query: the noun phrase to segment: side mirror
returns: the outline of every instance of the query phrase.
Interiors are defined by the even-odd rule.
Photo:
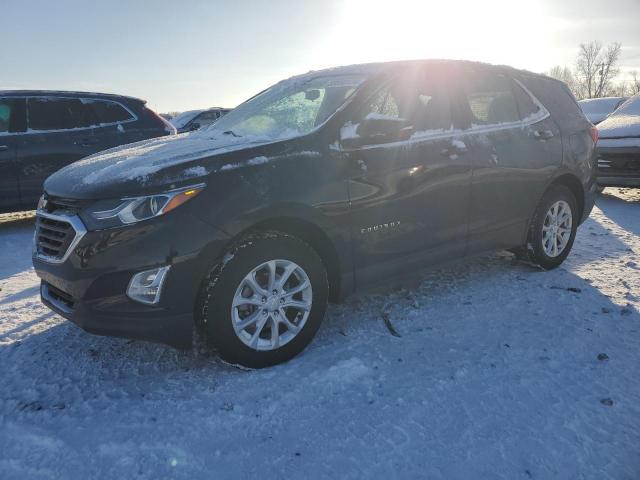
[[[190,131],[194,131],[199,129],[201,125],[198,123],[193,123],[190,127]]]
[[[358,124],[353,124],[349,123],[342,128],[341,133],[341,141],[345,147],[354,147],[362,145],[371,145],[388,143],[398,141],[406,140],[413,134],[414,130],[406,119],[374,114],[370,114]]]

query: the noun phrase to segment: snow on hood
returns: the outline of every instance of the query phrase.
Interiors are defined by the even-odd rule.
[[[186,111],[169,120],[172,125],[177,129],[183,128],[188,123],[199,114],[206,110],[201,109],[196,110]]]
[[[160,178],[173,182],[206,175],[218,167],[214,161],[197,164],[193,162],[204,158],[245,148],[273,142],[282,138],[250,136],[236,137],[232,135],[213,131],[203,131],[156,138],[118,147],[95,154],[65,167],[48,178],[45,185],[46,191],[65,191],[71,196],[101,189],[101,187],[126,183],[132,183],[144,188]],[[260,164],[259,160],[247,165]]]
[[[638,137],[640,137],[640,96],[636,95],[628,100],[611,115],[597,126],[601,138]]]

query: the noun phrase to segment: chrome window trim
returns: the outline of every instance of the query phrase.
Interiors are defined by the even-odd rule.
[[[71,216],[50,214],[39,210],[36,212],[36,216],[52,220],[67,222],[71,225],[75,232],[75,235],[68,248],[61,258],[59,258],[44,254],[38,252],[37,241],[37,227],[34,233],[33,244],[33,251],[34,257],[45,262],[53,264],[59,264],[64,263],[87,232],[87,231],[79,216],[75,215]]]
[[[27,131],[21,132],[0,132],[0,136],[41,134],[67,132],[74,132],[126,124],[137,121],[139,118],[134,112],[125,105],[118,101],[109,99],[85,97],[86,96],[59,96],[37,95],[20,96],[0,97],[3,99],[24,99],[41,98],[64,99],[96,101],[109,102],[114,103],[120,106],[130,114],[132,118],[122,121],[99,124],[86,127],[82,127],[65,129],[35,130],[29,130],[29,114],[28,103],[25,110]]]
[[[531,93],[529,89],[518,80],[512,77],[507,77],[517,83],[540,109],[538,113],[524,119],[512,122],[507,122],[500,124],[478,125],[463,129],[453,129],[422,136],[418,138],[380,144],[364,145],[358,148],[364,150],[394,147],[413,144],[438,139],[452,138],[469,135],[479,134],[516,128],[523,128],[540,122],[550,117],[550,113],[540,101]]]

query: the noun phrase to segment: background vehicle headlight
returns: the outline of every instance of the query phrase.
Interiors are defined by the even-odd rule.
[[[134,223],[145,220],[165,214],[183,204],[196,196],[204,189],[204,184],[192,186],[149,196],[125,198],[121,200],[117,206],[108,210],[104,210],[92,211],[90,214],[94,223],[100,228],[107,228],[120,225],[125,225]]]

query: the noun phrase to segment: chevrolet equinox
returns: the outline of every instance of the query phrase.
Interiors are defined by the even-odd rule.
[[[458,61],[412,61],[351,66],[312,72],[280,82],[249,99],[208,128],[189,133],[143,141],[97,153],[64,168],[47,178],[37,212],[33,260],[44,304],[91,333],[153,340],[177,346],[190,346],[194,332],[200,332],[225,361],[252,367],[263,367],[288,360],[306,348],[321,324],[328,300],[336,300],[366,284],[428,264],[494,249],[510,249],[546,270],[559,266],[570,252],[578,225],[590,215],[597,189],[594,147],[598,135],[563,82],[514,68]]]

